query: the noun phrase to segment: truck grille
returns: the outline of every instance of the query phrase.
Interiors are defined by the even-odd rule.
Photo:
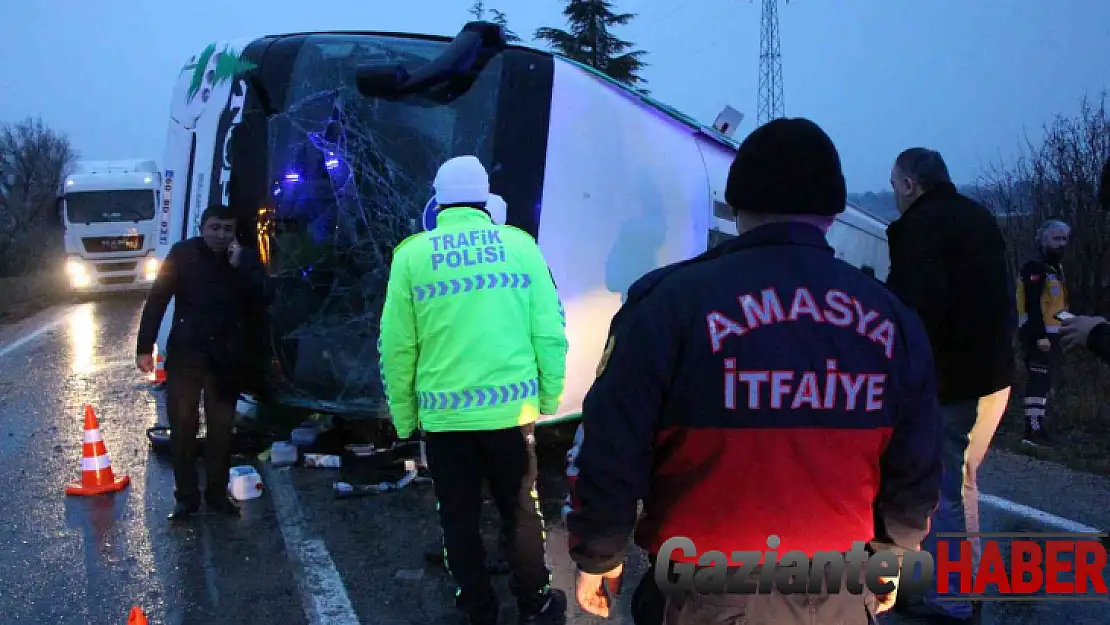
[[[104,253],[137,251],[142,250],[145,236],[143,235],[136,235],[132,236],[100,237],[88,237],[82,238],[83,245],[88,253]]]
[[[99,263],[95,264],[98,273],[134,272],[138,262],[132,261],[128,262],[121,262]]]
[[[103,277],[98,280],[101,285],[109,286],[112,285],[129,284],[135,281],[135,276],[122,276],[120,277]]]

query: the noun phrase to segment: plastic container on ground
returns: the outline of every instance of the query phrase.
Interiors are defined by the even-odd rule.
[[[275,466],[288,466],[296,463],[298,456],[298,450],[296,446],[289,442],[280,441],[272,443],[270,458],[271,463]]]
[[[304,466],[318,468],[341,468],[342,461],[340,456],[324,454],[306,453],[304,456]]]
[[[230,472],[230,479],[228,489],[231,496],[235,499],[240,501],[252,499],[259,497],[263,488],[261,477],[257,472],[253,466],[247,465],[233,467]]]
[[[303,447],[310,446],[314,444],[319,433],[319,429],[315,427],[308,427],[302,426],[292,430],[290,439],[293,444],[299,447]]]

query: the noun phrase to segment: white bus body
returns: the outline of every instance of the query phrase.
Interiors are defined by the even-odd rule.
[[[377,324],[392,247],[421,226],[437,166],[452,155],[476,154],[491,173],[491,188],[508,202],[507,221],[535,235],[555,277],[565,309],[569,342],[566,391],[559,411],[544,424],[576,417],[593,379],[610,321],[632,282],[654,268],[695,256],[736,231],[721,197],[737,141],[571,60],[531,48],[489,44],[487,26],[470,24],[455,38],[389,33],[310,33],[213,44],[187,64],[174,93],[166,156],[166,203],[159,253],[183,238],[197,235],[199,211],[212,202],[223,202],[240,211],[241,243],[258,249],[276,286],[258,364],[269,376],[251,388],[275,402],[349,415],[385,416],[375,350]],[[849,205],[828,236],[839,256],[858,266],[870,265],[882,280],[887,272],[885,224]],[[438,70],[458,67],[463,58],[479,59],[447,81],[428,76]],[[167,314],[158,343],[164,349],[172,312]]]

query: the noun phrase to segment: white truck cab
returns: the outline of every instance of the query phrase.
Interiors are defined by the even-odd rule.
[[[110,292],[149,288],[157,274],[158,262],[154,255],[156,244],[156,216],[161,194],[162,176],[154,160],[133,159],[108,161],[79,161],[71,174],[66,177],[59,199],[59,208],[65,231],[66,272],[74,293]]]

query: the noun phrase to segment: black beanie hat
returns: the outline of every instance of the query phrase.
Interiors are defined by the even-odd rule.
[[[740,146],[728,175],[725,198],[734,211],[832,216],[845,211],[847,196],[846,185],[836,147],[826,133],[812,121],[802,118],[780,118],[767,123],[753,131]]]

